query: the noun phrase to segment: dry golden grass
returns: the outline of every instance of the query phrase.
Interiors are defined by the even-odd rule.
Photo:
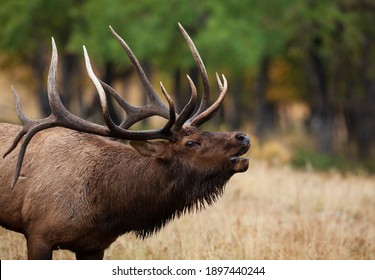
[[[305,171],[296,171],[288,167],[269,166],[263,162],[253,162],[248,172],[234,176],[228,185],[225,194],[219,202],[205,211],[185,216],[170,223],[156,235],[144,240],[137,239],[131,234],[120,237],[106,252],[105,259],[375,259],[375,181],[373,177],[352,175],[341,175],[335,172],[322,174]],[[0,259],[22,259],[26,257],[25,241],[21,235],[0,229]],[[72,259],[74,255],[67,251],[59,251],[54,254],[55,259]]]

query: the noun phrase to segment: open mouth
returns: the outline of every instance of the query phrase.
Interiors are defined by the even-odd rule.
[[[230,160],[232,167],[235,172],[244,172],[248,169],[249,165],[249,158],[245,157],[241,157],[249,150],[250,146],[251,145],[246,145],[248,146],[243,147],[240,151],[231,157]]]

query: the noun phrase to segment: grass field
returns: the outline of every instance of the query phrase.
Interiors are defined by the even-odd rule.
[[[280,167],[270,166],[263,162],[252,162],[250,168],[246,173],[235,175],[227,186],[225,193],[220,201],[205,211],[188,215],[173,221],[153,237],[143,240],[136,239],[133,234],[121,236],[106,252],[105,259],[375,259],[375,178],[363,175],[343,175],[335,172],[325,173],[317,173],[310,171],[296,171],[288,167]],[[26,255],[25,241],[21,235],[0,228],[0,259],[24,259]],[[67,251],[55,251],[54,259],[71,259],[75,256]]]

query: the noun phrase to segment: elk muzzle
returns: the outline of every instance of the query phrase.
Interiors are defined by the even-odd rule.
[[[235,139],[238,146],[239,147],[237,152],[231,156],[230,161],[232,168],[235,173],[240,172],[244,172],[248,169],[249,165],[249,158],[245,157],[240,157],[243,155],[248,151],[251,145],[249,136],[243,133],[236,133],[235,135]]]

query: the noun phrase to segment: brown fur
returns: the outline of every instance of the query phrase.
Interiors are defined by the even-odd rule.
[[[145,237],[157,231],[171,219],[205,204],[211,204],[222,194],[224,186],[233,174],[246,171],[248,167],[248,159],[238,157],[249,149],[249,137],[239,132],[203,133],[192,127],[186,127],[177,132],[176,141],[139,141],[126,144],[102,137],[78,132],[63,128],[52,128],[37,134],[28,145],[20,176],[14,188],[10,187],[14,174],[18,152],[18,147],[6,157],[0,159],[0,225],[8,229],[25,234],[27,241],[29,259],[52,259],[52,250],[59,248],[68,249],[76,253],[77,259],[102,259],[105,250],[119,235],[129,232],[134,232],[140,236]],[[0,155],[4,154],[20,129],[18,125],[0,124]]]

